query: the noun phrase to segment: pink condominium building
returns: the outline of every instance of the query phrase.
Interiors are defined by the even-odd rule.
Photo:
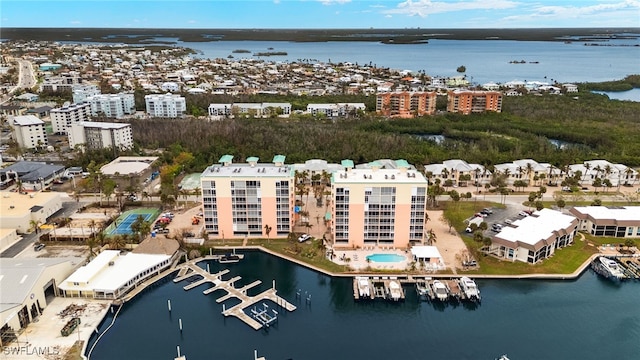
[[[202,173],[201,182],[205,230],[214,237],[222,239],[252,237],[285,237],[293,231],[294,219],[294,171],[293,166],[284,164],[286,156],[276,155],[271,163],[258,163],[258,157],[247,158],[247,163],[234,164],[232,155],[224,155],[220,159],[218,164],[209,167]]]
[[[396,160],[393,166],[382,166],[377,160],[361,168],[355,168],[352,160],[343,160],[341,164],[343,169],[332,174],[331,230],[335,248],[374,247],[406,248],[412,242],[418,242],[423,240],[425,232],[426,201],[428,181],[422,174],[404,160]]]

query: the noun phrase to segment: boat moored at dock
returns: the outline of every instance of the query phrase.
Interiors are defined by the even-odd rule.
[[[624,271],[616,260],[608,258],[604,256],[600,256],[594,260],[591,264],[593,270],[600,275],[604,277],[615,281],[619,281],[626,278]]]
[[[468,277],[465,276],[460,278],[460,285],[466,299],[470,301],[480,301],[481,299],[480,293],[479,289],[474,281]]]
[[[443,302],[448,300],[449,296],[449,288],[442,282],[438,280],[434,280],[431,284],[432,289],[435,299],[436,299]]]

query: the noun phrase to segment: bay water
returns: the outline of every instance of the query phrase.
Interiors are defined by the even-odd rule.
[[[236,264],[209,262],[211,273],[227,267],[230,271],[223,279],[242,276],[236,287],[248,284],[259,278],[264,283],[248,292],[254,295],[269,288],[275,279],[279,295],[298,306],[294,312],[280,311],[278,324],[266,330],[256,331],[236,318],[221,315],[222,306],[214,300],[226,293],[221,290],[205,296],[201,293],[211,285],[203,285],[188,291],[182,289],[188,282],[173,284],[171,276],[153,286],[125,305],[114,325],[95,346],[90,359],[170,359],[176,356],[176,346],[189,360],[210,359],[252,359],[254,349],[269,360],[294,359],[494,359],[505,353],[513,360],[538,359],[635,359],[640,352],[640,282],[630,282],[617,285],[600,278],[589,270],[575,281],[514,280],[477,280],[483,298],[481,305],[420,302],[412,286],[405,286],[406,301],[399,303],[381,301],[357,302],[353,300],[352,280],[343,278],[332,278],[270,255],[259,252],[247,252],[244,260]],[[103,331],[111,321],[108,317],[98,331]],[[166,305],[170,298],[172,306],[171,314]],[[179,331],[179,319],[183,321],[183,332]],[[238,301],[226,301],[227,308]],[[271,309],[279,308],[273,303],[268,303]],[[205,262],[198,264],[206,269]]]

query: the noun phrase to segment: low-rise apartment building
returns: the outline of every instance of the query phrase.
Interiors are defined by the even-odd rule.
[[[290,103],[235,103],[231,104],[227,103],[213,103],[209,105],[208,110],[209,116],[214,117],[228,117],[238,115],[248,115],[254,117],[268,117],[273,116],[288,117],[291,113],[292,107]]]
[[[88,98],[94,96],[102,94],[100,90],[97,85],[89,84],[79,84],[72,87],[72,91],[73,103],[79,104],[86,102]]]
[[[515,221],[492,237],[489,253],[501,259],[512,261],[520,261],[535,264],[553,255],[556,249],[571,245],[578,228],[578,220],[574,217],[555,210],[545,208],[535,212],[531,215]]]
[[[345,117],[352,114],[355,115],[359,111],[363,111],[367,109],[364,103],[325,103],[323,104],[308,104],[306,111],[310,114],[314,116],[318,116],[319,114],[323,114],[328,117]]]
[[[426,201],[428,182],[422,174],[404,160],[396,160],[395,168],[381,168],[379,163],[375,162],[369,164],[368,168],[355,169],[352,160],[342,160],[342,170],[334,172],[332,177],[331,230],[335,248],[355,248],[372,247],[407,248],[411,242],[422,242],[425,233]]]
[[[14,116],[12,125],[14,132],[14,138],[21,148],[32,149],[48,145],[48,143],[44,121],[33,115]]]
[[[502,93],[497,91],[481,91],[459,90],[448,91],[448,100],[447,111],[450,112],[466,114],[490,111],[497,112],[501,112],[502,102]]]
[[[412,92],[404,91],[402,92],[394,92],[378,93],[376,101],[376,112],[385,116],[398,117],[403,117],[407,118],[416,116],[431,115],[435,114],[436,110],[436,101],[437,97],[436,92]]]
[[[285,164],[285,156],[276,154],[271,163],[259,163],[257,157],[247,158],[247,163],[232,163],[233,156],[225,155],[220,158],[219,163],[208,167],[201,175],[201,185],[203,201],[205,231],[214,237],[221,239],[253,237],[285,237],[293,231],[294,221],[294,171],[293,166]]]
[[[69,141],[69,145],[72,149],[77,145],[83,146],[86,150],[94,150],[108,148],[117,148],[121,150],[131,149],[133,145],[132,133],[130,124],[122,123],[98,122],[80,122],[72,125],[68,135]]]
[[[613,207],[599,206],[588,206],[584,207],[574,207],[569,210],[571,214],[578,218],[579,222],[579,230],[586,231],[595,236],[603,236],[623,238],[640,238],[640,206],[617,206]]]
[[[183,96],[167,93],[168,94],[154,95],[145,95],[146,110],[147,114],[152,117],[169,117],[178,118],[184,116],[186,109],[186,102]]]
[[[85,102],[80,104],[74,104],[50,110],[50,115],[53,132],[57,134],[67,134],[72,124],[83,121],[90,121],[91,110],[91,106]]]

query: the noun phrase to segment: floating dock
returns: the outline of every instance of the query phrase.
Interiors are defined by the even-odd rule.
[[[244,310],[261,301],[268,300],[273,302],[278,306],[290,312],[296,310],[296,306],[290,303],[283,298],[277,295],[275,288],[275,282],[273,287],[255,296],[248,296],[246,291],[262,283],[259,279],[240,288],[235,288],[234,283],[242,278],[238,276],[226,281],[222,280],[222,276],[230,272],[226,269],[214,274],[212,274],[196,265],[195,262],[190,262],[183,265],[183,269],[180,270],[177,277],[173,281],[176,283],[198,275],[203,278],[185,286],[183,290],[189,290],[206,283],[212,283],[213,286],[203,291],[203,295],[207,295],[217,290],[223,290],[228,293],[215,301],[221,303],[230,298],[236,298],[240,300],[239,304],[227,309],[223,306],[222,314],[225,316],[233,316],[243,321],[256,330],[263,328],[276,321],[278,313],[274,310],[270,313],[261,313],[256,310],[258,315],[251,311],[253,316],[248,315]],[[263,307],[269,307],[263,303]]]

